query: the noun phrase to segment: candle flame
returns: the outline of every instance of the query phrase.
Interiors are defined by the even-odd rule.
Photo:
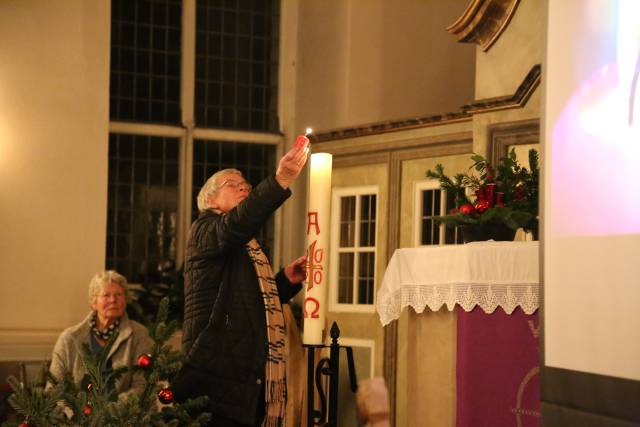
[[[305,131],[305,136],[310,135],[312,132],[313,134],[313,129],[311,127],[307,127]]]

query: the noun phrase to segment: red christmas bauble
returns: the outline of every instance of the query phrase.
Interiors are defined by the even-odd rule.
[[[489,201],[485,200],[480,200],[476,202],[475,206],[474,206],[477,212],[482,213],[486,211],[490,206]]]
[[[161,403],[166,404],[173,402],[173,392],[168,388],[164,388],[158,392],[158,399],[159,399]]]
[[[459,211],[461,214],[468,215],[472,215],[475,211],[475,210],[474,206],[469,203],[464,203],[466,204],[461,205],[459,209]]]
[[[137,363],[138,367],[142,368],[146,368],[150,366],[151,366],[153,359],[152,361],[152,356],[149,354],[142,354],[137,358]]]
[[[88,404],[84,406],[83,413],[87,416],[91,415],[92,411],[92,409],[90,405]]]
[[[20,424],[19,427],[32,427],[32,425],[27,422],[24,422]]]

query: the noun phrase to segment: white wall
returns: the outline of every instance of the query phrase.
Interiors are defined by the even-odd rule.
[[[391,2],[383,0],[307,0],[300,2],[299,13],[297,116],[299,126],[310,126],[319,131],[388,120],[416,117],[459,110],[462,104],[473,101],[475,66],[475,45],[458,43],[446,30],[465,10],[468,0],[399,0]]]
[[[5,0],[0,3],[0,346],[0,360],[48,358],[53,341],[62,328],[78,322],[88,312],[87,289],[91,275],[104,267],[106,227],[110,2],[106,0],[67,0],[60,2],[45,0]]]

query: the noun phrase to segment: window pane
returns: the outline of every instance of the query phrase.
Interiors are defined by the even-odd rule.
[[[433,214],[433,190],[426,190],[422,192],[422,216],[425,217],[432,216]]]
[[[446,227],[445,230],[445,244],[454,244],[463,243],[461,232],[459,228],[460,227]]]
[[[429,245],[433,244],[432,220],[430,219],[423,219],[421,222],[422,231],[421,234],[421,244],[424,245]]]
[[[167,123],[176,124],[180,122],[180,101],[179,86],[180,78],[181,0],[148,0],[144,1],[112,0],[111,27],[110,119],[143,122]]]
[[[373,304],[374,284],[375,255],[373,252],[359,253],[358,293],[358,304]]]
[[[375,246],[375,215],[376,195],[361,195],[360,230],[360,247],[368,247]]]
[[[433,204],[432,211],[434,216],[440,215],[441,205],[441,190],[433,190]]]
[[[212,174],[222,169],[233,168],[240,170],[247,181],[254,186],[258,184],[275,170],[275,145],[232,142],[228,141],[194,140],[192,187],[192,221],[198,217],[197,196],[202,186]],[[274,220],[273,216],[258,234],[257,238],[266,254],[270,256],[270,250],[273,246],[274,232]]]
[[[354,261],[354,253],[341,253],[339,256],[339,264],[338,269],[339,273],[338,280],[338,302],[342,304],[353,304],[353,283]]]
[[[108,226],[106,267],[117,269],[133,283],[149,283],[156,280],[160,263],[170,260],[175,262],[176,252],[175,244],[178,197],[177,181],[179,140],[171,138],[109,134],[109,193],[117,196],[108,198]]]
[[[433,217],[441,215],[441,190],[422,190],[422,203],[421,236],[420,244],[425,245],[434,245],[440,243],[440,227],[438,222],[433,219]]]
[[[353,247],[355,240],[355,214],[356,200],[355,196],[349,196],[347,197],[341,197],[340,208],[340,247]]]
[[[463,243],[461,231],[460,231],[459,227],[451,228],[453,227],[445,227],[445,244],[458,244]],[[455,199],[454,194],[450,192],[446,194],[446,200],[445,211],[441,214],[448,214],[451,210],[455,208]]]
[[[219,0],[198,0],[196,14],[196,85],[198,89],[204,89],[206,93],[196,93],[196,122],[203,126],[278,132],[277,107],[277,74],[279,26],[278,28],[280,2],[276,0],[250,1],[241,6],[235,2],[228,4]],[[212,87],[217,87],[217,95],[212,93]]]

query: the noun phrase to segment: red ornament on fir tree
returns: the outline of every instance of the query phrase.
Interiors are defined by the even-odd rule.
[[[482,213],[489,209],[490,205],[488,200],[480,200],[476,202],[474,207],[478,213]]]
[[[173,402],[173,392],[168,388],[164,388],[158,392],[158,399],[159,399],[161,403],[166,404]]]
[[[87,416],[91,415],[92,411],[92,409],[90,405],[88,404],[84,406],[83,413]]]
[[[32,427],[32,425],[27,422],[24,422],[20,424],[19,427]]]
[[[138,367],[143,368],[145,368],[150,367],[153,361],[152,356],[149,354],[142,354],[137,358],[137,363]]]
[[[472,215],[475,211],[475,209],[473,205],[469,203],[464,203],[466,204],[461,205],[458,212],[464,215]]]
[[[514,197],[519,201],[524,201],[522,200],[526,199],[526,194],[524,185],[521,185],[521,184],[517,186],[516,187],[514,191]]]

